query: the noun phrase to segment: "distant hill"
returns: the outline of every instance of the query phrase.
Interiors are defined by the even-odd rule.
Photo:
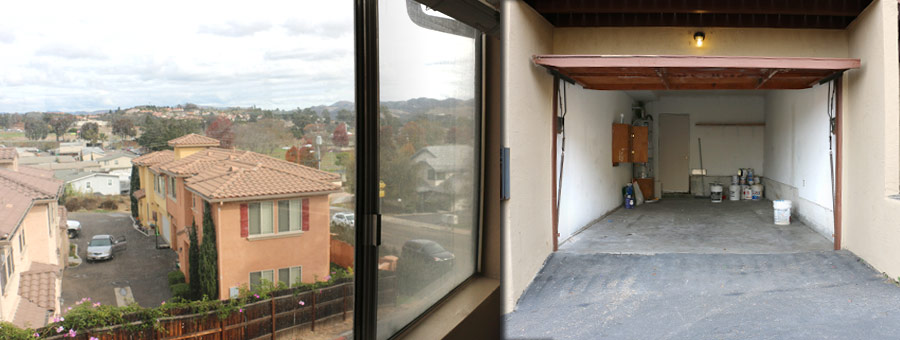
[[[415,98],[404,101],[392,101],[382,102],[381,105],[389,109],[394,114],[401,117],[410,115],[431,114],[466,115],[470,114],[474,108],[474,99],[465,100],[450,98],[441,100],[429,98]],[[354,112],[356,108],[354,103],[350,101],[339,101],[329,105],[321,105],[309,107],[313,110],[320,114],[327,109],[334,120],[338,111],[343,110]]]

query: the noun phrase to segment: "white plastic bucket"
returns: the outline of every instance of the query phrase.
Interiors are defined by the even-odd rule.
[[[777,225],[789,225],[790,223],[792,202],[789,200],[773,200],[774,216],[774,223]]]
[[[711,186],[711,199],[713,203],[718,203],[722,202],[723,192],[723,188],[721,185],[715,184]]]
[[[741,199],[744,200],[752,200],[752,191],[749,185],[742,185],[742,195]]]
[[[759,184],[755,184],[751,186],[752,198],[754,200],[760,200],[762,197],[763,186]]]
[[[731,185],[729,188],[729,199],[732,201],[736,201],[740,200],[741,192],[741,186],[739,185]]]

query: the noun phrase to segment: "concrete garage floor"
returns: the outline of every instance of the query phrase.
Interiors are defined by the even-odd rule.
[[[171,299],[171,294],[168,287],[167,273],[175,269],[176,253],[170,249],[155,249],[155,236],[145,236],[133,229],[130,217],[124,213],[97,213],[77,212],[68,214],[68,219],[80,221],[83,229],[79,238],[69,240],[79,246],[78,254],[83,260],[86,255],[86,247],[93,235],[108,234],[118,237],[124,235],[128,242],[126,250],[116,254],[113,260],[99,262],[83,263],[77,267],[70,267],[64,271],[62,287],[63,308],[69,307],[84,297],[90,297],[92,301],[110,305],[116,305],[116,293],[120,287],[130,287],[135,301],[141,306],[150,307],[159,306],[161,302]]]
[[[551,256],[518,302],[515,311],[505,316],[506,338],[513,339],[848,339],[894,338],[900,333],[900,288],[846,251],[831,251],[829,242],[800,223],[781,228],[771,224],[771,202],[733,202],[709,207],[706,200],[670,199],[630,211],[620,210],[580,234]],[[741,223],[749,230],[741,231]]]

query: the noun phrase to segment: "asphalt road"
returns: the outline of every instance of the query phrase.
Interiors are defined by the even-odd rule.
[[[130,217],[123,213],[95,213],[77,212],[67,214],[69,219],[80,221],[83,229],[79,238],[69,240],[78,246],[79,257],[85,259],[87,245],[93,235],[109,234],[115,237],[125,236],[128,242],[127,249],[116,254],[114,259],[101,262],[83,263],[77,267],[67,268],[64,272],[62,287],[63,309],[85,297],[90,297],[93,302],[116,305],[115,292],[121,287],[130,286],[136,303],[147,307],[156,306],[171,298],[167,280],[167,273],[175,269],[176,253],[170,249],[155,249],[155,236],[145,236],[133,229]]]

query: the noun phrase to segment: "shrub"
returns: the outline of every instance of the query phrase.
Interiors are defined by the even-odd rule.
[[[33,335],[34,331],[30,329],[20,329],[11,323],[5,322],[0,322],[0,338],[4,339],[15,340],[31,340],[36,338]]]
[[[73,212],[78,210],[82,208],[82,201],[77,197],[70,197],[66,200],[65,205],[67,211]]]
[[[180,270],[174,270],[176,271],[169,272],[168,275],[168,281],[170,286],[181,283],[186,283],[185,276]]]
[[[109,210],[116,210],[118,209],[118,205],[116,201],[111,199],[107,199],[100,204],[100,208],[102,209]]]
[[[174,298],[178,298],[184,300],[190,299],[190,286],[186,283],[178,283],[170,286],[170,289]]]
[[[84,197],[82,201],[82,208],[86,210],[94,210],[98,208],[99,204],[98,200],[96,198],[92,197]]]

